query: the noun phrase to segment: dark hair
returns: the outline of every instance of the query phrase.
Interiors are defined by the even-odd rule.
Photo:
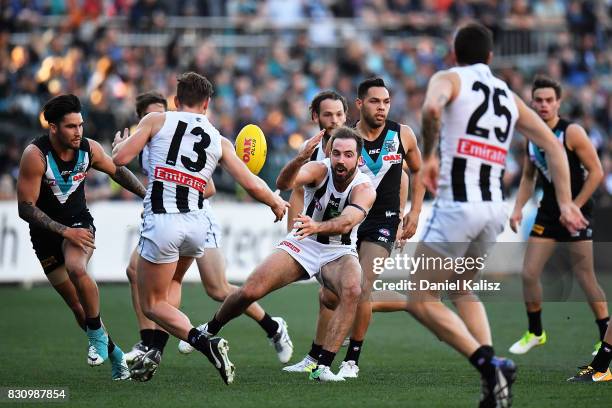
[[[136,112],[139,118],[143,117],[148,106],[152,104],[161,104],[164,106],[164,110],[167,110],[167,102],[160,92],[150,91],[152,92],[148,92],[140,94],[136,97]]]
[[[79,99],[74,94],[63,94],[55,97],[46,102],[43,108],[43,116],[48,123],[52,123],[58,125],[66,114],[75,113],[81,113],[81,104]]]
[[[313,99],[309,107],[311,118],[314,119],[314,114],[320,115],[320,105],[324,100],[329,99],[334,100],[338,100],[342,102],[344,112],[346,113],[348,109],[346,98],[337,92],[332,90],[327,90],[318,93]]]
[[[356,130],[345,126],[343,126],[338,128],[334,131],[327,145],[330,146],[330,151],[333,146],[334,141],[337,139],[351,139],[355,140],[356,144],[357,156],[361,156],[363,145],[363,141],[362,137],[358,134]]]
[[[546,88],[553,88],[557,99],[560,99],[562,95],[562,89],[561,84],[557,81],[547,76],[542,75],[538,75],[534,80],[532,86],[532,96],[537,89]]]
[[[203,102],[212,96],[213,92],[213,86],[205,77],[194,72],[187,72],[177,76],[177,97],[180,104],[193,107]]]
[[[457,63],[464,65],[471,65],[479,63],[487,64],[489,56],[493,49],[493,36],[491,31],[483,25],[478,23],[469,23],[459,28],[454,37],[454,50]]]
[[[370,78],[363,81],[359,84],[358,89],[357,95],[359,99],[363,99],[368,92],[369,89],[373,87],[382,87],[386,88],[386,86],[383,79],[379,77]]]

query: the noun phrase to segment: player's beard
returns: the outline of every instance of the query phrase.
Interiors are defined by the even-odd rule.
[[[386,119],[386,115],[383,121],[379,123],[375,116],[376,115],[370,115],[366,112],[362,112],[362,115],[364,120],[370,129],[377,129],[383,126],[384,126]]]
[[[67,137],[58,132],[58,133],[55,134],[56,140],[58,140],[62,148],[66,149],[67,150],[79,150],[82,139],[82,135],[79,139],[78,144],[76,144],[76,141],[73,142],[74,137],[71,136]]]
[[[352,178],[356,171],[357,166],[350,169],[342,165],[337,164],[333,167],[332,176],[335,184],[343,184],[352,179]],[[346,170],[339,175],[338,170]]]

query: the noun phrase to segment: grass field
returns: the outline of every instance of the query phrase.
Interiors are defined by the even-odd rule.
[[[439,341],[406,313],[379,314],[375,316],[362,352],[360,378],[338,384],[308,382],[307,375],[283,373],[273,351],[260,328],[246,317],[240,317],[223,330],[222,335],[230,341],[230,356],[238,369],[234,385],[225,386],[204,357],[196,353],[185,357],[177,352],[177,339],[170,339],[161,366],[153,380],[147,383],[110,381],[110,365],[90,369],[86,363],[86,338],[73,321],[72,315],[53,290],[45,286],[29,290],[0,286],[0,387],[69,387],[70,393],[69,406],[220,407],[314,407],[318,406],[393,407],[473,407],[477,405],[479,382],[477,373],[463,358]],[[515,388],[515,407],[610,406],[612,402],[612,384],[566,384],[565,379],[574,373],[576,366],[589,362],[596,331],[592,315],[584,303],[553,303],[545,305],[544,324],[549,336],[547,345],[515,359],[519,367],[519,376]],[[316,318],[316,285],[295,285],[268,296],[261,304],[272,314],[285,316],[296,349],[292,361],[299,359],[308,351]],[[127,285],[104,285],[100,288],[102,299],[102,315],[114,339],[125,351],[137,340],[138,334]],[[501,355],[525,328],[525,315],[521,303],[487,303],[497,351]],[[198,284],[184,286],[183,309],[195,322],[207,321],[217,305],[206,297]],[[336,360],[336,366],[344,355],[344,348]]]

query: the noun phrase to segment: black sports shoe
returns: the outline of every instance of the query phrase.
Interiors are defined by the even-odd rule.
[[[221,376],[224,382],[228,385],[232,383],[234,379],[235,368],[233,363],[229,359],[228,355],[229,347],[228,342],[224,339],[219,337],[215,337],[207,340],[206,347],[201,351],[216,368]]]
[[[162,355],[160,351],[154,348],[152,348],[143,355],[134,360],[134,362],[130,369],[131,378],[138,381],[145,382],[150,380],[155,373],[158,367],[161,362]]]
[[[481,396],[479,408],[506,408],[512,406],[512,396],[511,389],[516,377],[517,368],[514,362],[509,359],[494,357],[492,362],[495,366],[495,372],[494,381],[489,382],[485,379],[481,377]]]

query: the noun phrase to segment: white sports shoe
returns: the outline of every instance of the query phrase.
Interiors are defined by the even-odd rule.
[[[316,369],[313,370],[310,374],[309,379],[312,380],[324,382],[338,382],[345,381],[345,379],[339,375],[334,374],[328,366],[318,365]]]
[[[516,342],[509,348],[509,352],[515,354],[524,354],[536,346],[540,346],[545,344],[547,340],[546,332],[544,330],[540,336],[536,336],[536,335],[527,331],[523,336],[523,337]]]
[[[187,342],[183,340],[181,340],[178,345],[178,349],[180,353],[185,354],[189,354],[196,350],[196,349]],[[204,323],[200,325],[195,328],[202,332],[203,332],[206,337],[209,338],[211,337],[207,330],[207,323]]]
[[[148,348],[141,343],[143,342],[137,342],[129,352],[125,353],[125,359],[128,365],[129,364],[133,364],[136,359],[144,355],[148,350]]]
[[[293,345],[289,336],[287,324],[283,318],[279,317],[275,317],[271,318],[278,323],[279,327],[277,332],[269,341],[274,347],[276,351],[279,361],[284,364],[290,360],[293,353]]]
[[[98,366],[104,363],[104,359],[98,354],[96,348],[92,345],[90,344],[88,348],[88,352],[87,361],[88,363],[91,367]]]
[[[355,361],[351,360],[347,360],[349,361],[344,361],[341,363],[338,375],[344,378],[357,378],[358,376],[359,369],[358,365],[355,364]]]
[[[307,355],[304,359],[297,363],[293,365],[283,367],[282,370],[288,372],[310,373],[311,371],[317,367],[317,360],[313,359],[311,356]]]

